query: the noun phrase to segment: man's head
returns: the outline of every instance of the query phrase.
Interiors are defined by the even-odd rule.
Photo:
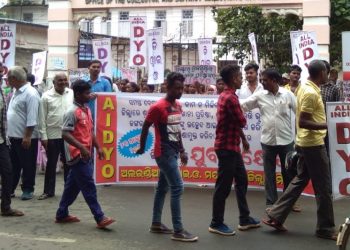
[[[222,78],[218,78],[216,81],[216,84],[217,94],[221,94],[223,92],[225,85],[225,84]]]
[[[126,92],[131,93],[139,92],[140,89],[138,85],[134,82],[129,82],[128,84],[127,82],[126,88]]]
[[[23,68],[23,67],[18,66],[14,66],[9,69],[7,76],[8,80],[8,84],[12,87],[18,89],[27,83],[27,75]]]
[[[322,60],[326,67],[327,76],[327,80],[328,82],[328,78],[330,71],[330,63],[329,65],[328,61],[324,60]]]
[[[290,65],[289,72],[290,82],[294,83],[298,83],[299,82],[302,70],[298,65],[292,65],[291,67]]]
[[[240,89],[240,88],[242,84],[242,74],[238,65],[227,65],[221,70],[220,75],[222,78],[225,84],[226,85],[232,88],[236,89]]]
[[[335,83],[337,82],[338,76],[338,71],[335,69],[331,69],[329,75],[329,80],[334,82]]]
[[[55,91],[60,94],[63,94],[65,89],[68,85],[68,80],[66,74],[62,73],[57,73],[59,74],[56,74],[53,80],[53,83]]]
[[[246,79],[248,82],[249,83],[253,84],[257,83],[258,76],[258,72],[259,66],[255,63],[249,63],[245,66],[244,70],[246,74]]]
[[[89,62],[88,67],[90,75],[90,76],[97,77],[99,76],[101,69],[101,65],[102,65],[100,61],[98,60],[93,60]]]
[[[265,90],[270,91],[268,92],[276,93],[276,92],[278,89],[279,84],[282,80],[282,78],[279,72],[275,69],[271,69],[273,68],[269,69],[266,69],[266,70],[262,72],[261,81],[262,79],[262,84]]]
[[[167,77],[167,86],[166,84],[167,90],[167,97],[173,99],[180,99],[183,93],[184,88],[184,84],[185,78],[181,73],[175,72],[171,72]]]
[[[74,97],[75,101],[81,104],[83,104],[89,102],[90,98],[91,88],[90,84],[88,84],[85,80],[79,79],[72,83],[72,88],[74,93]]]
[[[287,85],[290,81],[290,77],[288,73],[283,73],[282,75],[282,79],[281,86],[283,86]]]
[[[324,84],[328,80],[327,69],[326,65],[325,64],[322,60],[315,60],[311,61],[308,67],[309,76],[310,80],[314,82],[315,84],[320,85]]]
[[[121,92],[126,92],[126,87],[129,82],[130,81],[126,78],[121,80],[120,79],[119,86]]]

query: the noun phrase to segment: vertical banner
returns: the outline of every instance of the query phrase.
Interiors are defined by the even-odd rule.
[[[164,81],[164,61],[163,42],[162,40],[163,32],[162,28],[159,28],[155,29],[147,30],[147,41],[148,63],[148,80],[147,84],[151,85],[158,84],[162,84]]]
[[[332,177],[332,186],[333,198],[336,199],[342,198],[346,196],[350,196],[349,190],[350,178],[350,158],[349,154],[350,150],[350,124],[349,120],[350,116],[350,103],[339,103],[327,103],[327,117],[329,140],[329,151],[331,163]]]
[[[199,39],[198,40],[198,46],[199,64],[202,65],[212,65],[213,61],[212,38],[201,38]]]
[[[146,66],[146,55],[147,51],[146,40],[146,17],[130,17],[130,52],[129,67],[133,67],[134,66],[138,67],[142,66]]]
[[[253,59],[255,62],[255,63],[259,65],[258,55],[257,48],[256,40],[255,35],[254,33],[250,33],[248,36],[248,38],[250,42],[252,49],[252,55]]]
[[[32,62],[32,74],[35,76],[35,80],[34,85],[38,85],[43,81],[46,68],[46,65],[47,51],[42,51],[44,52],[33,53]]]
[[[299,62],[297,52],[297,45],[296,47],[297,42],[296,41],[299,36],[304,33],[306,33],[303,31],[291,31],[290,34],[291,45],[292,51],[292,64],[295,65],[299,65]]]
[[[117,122],[117,118],[115,114],[117,109],[117,102],[116,95],[107,94],[109,95],[102,95],[97,98],[96,105],[96,110],[101,110],[96,115],[96,121],[97,123],[95,127],[96,131],[95,132],[97,141],[102,149],[105,155],[104,160],[99,160],[98,157],[96,154],[94,159],[98,159],[95,162],[95,181],[98,183],[114,183],[118,181],[116,168],[117,162]]]
[[[101,75],[106,75],[104,76],[112,77],[112,66],[111,61],[112,63],[111,54],[111,38],[104,38],[102,39],[94,39],[92,40],[94,56],[97,60],[101,61]]]
[[[342,62],[343,76],[343,80],[346,81],[350,81],[350,45],[349,47],[350,41],[350,33],[349,31],[347,32],[342,32]]]
[[[16,38],[16,24],[12,24],[4,23],[0,25],[0,61],[3,65],[5,70],[4,75],[6,75],[8,71],[8,68],[14,66],[15,64],[15,60]]]

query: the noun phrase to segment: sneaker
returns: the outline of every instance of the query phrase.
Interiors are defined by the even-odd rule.
[[[97,224],[97,228],[102,229],[102,228],[106,228],[109,225],[115,222],[115,220],[111,218],[107,217],[103,217],[103,219],[99,222]]]
[[[171,238],[173,240],[187,242],[193,242],[198,240],[198,236],[195,236],[191,234],[185,230],[184,229],[178,232],[174,232]]]
[[[249,218],[242,220],[238,226],[238,229],[242,231],[247,230],[253,228],[257,228],[261,226],[260,221],[251,217],[247,217]]]
[[[29,200],[33,198],[33,192],[25,191],[24,190],[21,196],[21,200]]]
[[[168,234],[172,234],[174,233],[172,229],[170,229],[166,226],[164,224],[160,223],[161,224],[152,224],[149,230],[150,232],[155,233]]]
[[[222,235],[229,236],[235,235],[236,232],[225,224],[223,223],[220,225],[216,226],[210,225],[209,228],[209,232],[218,234]]]

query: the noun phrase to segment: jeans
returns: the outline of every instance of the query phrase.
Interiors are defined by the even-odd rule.
[[[22,183],[21,187],[23,192],[34,192],[35,181],[36,171],[36,165],[38,149],[38,139],[31,139],[31,145],[29,149],[24,149],[22,146],[22,139],[18,138],[10,138],[10,144],[11,142],[10,151],[10,156],[12,164],[13,170],[13,174],[12,193],[14,193],[16,189],[20,179],[22,172]]]
[[[219,164],[218,173],[218,177],[216,181],[214,194],[213,199],[213,210],[212,217],[211,226],[218,226],[224,222],[225,202],[230,193],[232,186],[234,179],[235,181],[235,187],[236,197],[238,205],[240,216],[240,222],[242,222],[249,218],[250,213],[247,202],[246,197],[248,182],[247,174],[242,157],[240,153],[234,151],[224,150],[217,150],[216,153],[218,157]]]
[[[93,170],[92,161],[90,160],[87,162],[81,160],[74,165],[70,166],[70,170],[64,188],[63,194],[56,215],[56,219],[61,219],[67,217],[69,214],[68,207],[74,202],[80,191],[81,191],[83,196],[91,211],[94,216],[96,223],[100,222],[103,218],[104,214],[97,200],[97,195],[96,188],[93,177]]]
[[[261,143],[263,152],[263,160],[265,179],[265,185],[266,205],[273,205],[277,201],[278,197],[276,183],[276,158],[278,154],[281,164],[281,172],[284,186],[283,190],[285,190],[294,176],[291,176],[292,173],[287,171],[285,165],[286,154],[291,151],[292,151],[294,147],[294,142],[286,145],[280,145],[272,146]]]
[[[174,231],[181,231],[183,228],[181,217],[181,208],[180,199],[184,189],[183,182],[178,165],[178,153],[176,150],[169,147],[162,147],[162,155],[156,158],[157,164],[160,170],[160,174],[157,187],[155,193],[153,210],[153,214],[152,223],[160,223],[161,219],[164,202],[166,194],[170,188],[171,195],[170,204],[171,208],[172,220]]]
[[[0,143],[0,163],[1,185],[1,210],[2,212],[6,211],[10,209],[11,202],[12,182],[12,165],[10,160],[9,149],[6,143],[2,143],[1,145]]]

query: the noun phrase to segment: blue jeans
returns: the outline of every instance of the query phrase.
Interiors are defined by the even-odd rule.
[[[156,159],[157,164],[160,169],[160,174],[156,190],[154,199],[153,214],[152,223],[160,223],[161,219],[164,202],[166,194],[170,186],[171,198],[170,202],[171,208],[172,220],[174,231],[181,231],[183,227],[181,219],[181,208],[180,199],[183,192],[183,182],[178,165],[178,153],[175,149],[162,147],[162,155]]]
[[[61,219],[67,217],[69,214],[68,207],[74,202],[80,191],[81,191],[83,196],[91,211],[95,218],[96,222],[100,222],[103,218],[104,214],[97,200],[97,195],[96,188],[93,177],[93,170],[92,161],[85,162],[81,160],[74,165],[70,166],[70,170],[67,179],[65,183],[63,194],[56,215],[56,219]]]

